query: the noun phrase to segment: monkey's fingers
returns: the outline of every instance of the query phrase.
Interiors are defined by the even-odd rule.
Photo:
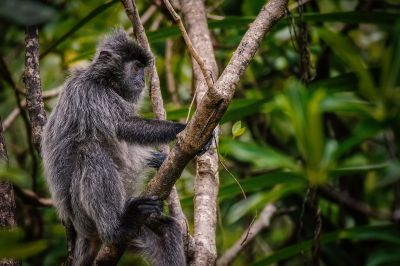
[[[129,200],[128,200],[125,213],[126,213],[126,216],[137,216],[135,215],[151,212],[157,212],[161,213],[163,209],[163,202],[156,196],[145,196],[147,197],[143,197],[133,198]]]
[[[214,138],[214,133],[215,135],[214,131],[212,135],[206,144],[198,151],[196,155],[199,156],[203,155],[204,153],[208,151],[208,150],[211,146],[213,142]]]

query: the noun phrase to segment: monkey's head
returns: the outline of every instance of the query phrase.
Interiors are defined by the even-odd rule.
[[[104,39],[97,48],[96,55],[91,65],[91,70],[89,74],[98,82],[106,85],[117,92],[122,97],[128,101],[135,102],[139,99],[145,88],[145,81],[144,70],[150,63],[152,56],[143,48],[131,40],[125,31],[121,29],[115,29],[112,34]]]

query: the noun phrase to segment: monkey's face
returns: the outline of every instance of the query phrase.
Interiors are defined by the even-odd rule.
[[[132,60],[134,61],[129,61],[124,64],[124,86],[121,96],[125,98],[129,102],[136,101],[140,97],[143,92],[145,88],[145,72],[144,74],[145,66],[143,63],[138,60]]]
[[[113,33],[102,42],[97,48],[97,54],[91,68],[92,68],[92,77],[99,83],[107,85],[107,87],[115,91],[126,100],[134,103],[138,101],[141,97],[145,88],[144,68],[150,64],[151,60],[151,54],[131,40],[129,36],[121,29],[116,29]]]

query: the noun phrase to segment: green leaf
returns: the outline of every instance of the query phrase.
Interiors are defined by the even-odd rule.
[[[240,130],[241,128],[241,121],[237,121],[237,123],[236,121],[232,127],[232,131],[231,129],[232,132],[232,136],[233,134],[235,137],[236,132]]]
[[[378,250],[370,255],[369,256],[367,260],[366,266],[370,266],[389,265],[399,265],[400,263],[400,253],[398,252],[398,248],[393,247],[391,248],[386,248],[382,250]]]
[[[302,175],[290,172],[279,171],[273,172],[254,177],[244,179],[239,181],[241,186],[245,192],[252,192],[261,191],[267,188],[274,186],[278,184],[306,184],[306,181]],[[237,183],[232,183],[221,187],[218,195],[219,201],[223,201],[225,199],[232,198],[242,193]]]
[[[352,133],[350,137],[340,142],[334,156],[338,159],[339,158],[354,147],[358,145],[365,140],[374,136],[380,131],[383,130],[385,125],[383,123],[375,122],[377,121],[371,119],[367,119],[356,126]]]
[[[6,230],[0,231],[0,258],[11,258],[24,259],[35,255],[41,252],[47,248],[47,240],[40,240],[32,242],[22,242],[24,237],[23,231],[18,228],[11,230]]]
[[[53,8],[38,1],[22,0],[2,0],[0,3],[0,19],[4,19],[12,22],[19,25],[28,26],[41,24],[52,19],[56,16],[57,12]]]
[[[343,167],[337,168],[331,171],[332,174],[335,175],[339,176],[344,175],[348,175],[356,173],[360,173],[364,172],[381,170],[385,169],[391,164],[388,162],[384,163],[376,164],[371,164],[356,166],[347,167]]]
[[[30,179],[28,174],[23,171],[22,169],[9,167],[3,165],[1,166],[0,167],[0,180],[10,182],[19,186],[20,187],[27,187],[31,186],[31,179]]]
[[[52,51],[63,42],[80,29],[86,24],[94,18],[109,8],[116,3],[120,1],[116,0],[113,0],[111,1],[106,3],[99,6],[93,10],[86,16],[76,24],[68,31],[65,33],[59,38],[49,45],[47,49],[43,52],[42,52],[40,56],[41,58],[45,56]]]
[[[302,16],[304,16],[304,21],[309,22],[340,22],[354,24],[379,24],[392,25],[398,18],[398,14],[394,13],[384,12],[357,11],[351,11],[349,12],[343,12],[321,13],[306,13]],[[300,19],[297,16],[296,19]]]
[[[228,223],[232,224],[240,219],[245,215],[251,212],[255,213],[255,211],[261,209],[268,203],[272,203],[285,197],[293,193],[304,190],[305,185],[297,183],[296,184],[292,184],[278,185],[269,191],[265,192],[261,192],[253,195],[236,203],[231,207],[229,212],[227,216]]]
[[[378,226],[371,226],[355,227],[355,228],[339,230],[335,232],[323,234],[320,239],[320,244],[324,245],[328,243],[345,239],[356,241],[367,240],[378,240],[391,243],[398,245],[400,244],[400,234],[395,225],[383,225]],[[274,252],[270,255],[252,264],[252,266],[264,266],[272,264],[289,258],[293,256],[302,252],[310,250],[312,246],[312,241],[308,240],[284,248],[280,250]]]
[[[270,99],[264,98],[262,99],[234,99],[229,106],[220,123],[224,123],[230,121],[236,121],[241,119],[252,114],[258,113],[265,105],[269,100]]]
[[[220,142],[219,147],[221,154],[226,154],[240,161],[250,163],[259,169],[268,169],[285,168],[298,171],[299,167],[295,161],[291,157],[284,154],[265,144],[252,143],[248,143],[244,142],[225,138],[221,138]]]
[[[291,172],[279,171],[275,171],[277,172],[272,172],[258,176],[253,177],[249,177],[239,181],[242,188],[246,193],[250,192],[254,192],[261,191],[279,184],[296,184],[305,186],[307,182],[304,177],[300,174]],[[242,192],[239,186],[236,182],[227,185],[221,186],[218,194],[218,198],[219,202],[235,197],[242,194]],[[193,195],[189,195],[191,196],[186,197],[181,200],[181,204],[184,206],[188,206],[192,205],[193,201]]]
[[[344,36],[339,33],[331,31],[325,28],[319,28],[318,32],[321,38],[335,51],[336,55],[342,59],[357,75],[359,79],[360,85],[360,89],[362,94],[369,99],[374,99],[379,95],[375,90],[375,83],[371,75],[366,67],[366,65],[361,56],[358,48],[352,43],[350,39]]]
[[[233,137],[234,138],[241,136],[245,131],[246,129],[244,126],[242,129],[241,125],[241,121],[237,121],[237,123],[236,121],[232,127],[232,131],[231,129]]]
[[[358,11],[356,12],[336,12],[320,14],[316,13],[304,13],[303,18],[304,22],[339,22],[356,24],[360,23],[377,24],[392,25],[397,19],[398,15],[393,13],[381,12],[362,12]],[[240,17],[228,16],[220,20],[211,20],[207,23],[210,29],[242,28],[246,27],[254,21],[255,17],[251,16],[248,17],[244,16]],[[166,38],[180,35],[180,30],[175,26],[166,28],[162,28],[156,31],[150,32],[147,33],[150,42],[155,42],[167,39]],[[280,20],[274,29],[280,29],[288,25],[286,20]],[[299,16],[295,14],[294,18],[299,21]]]
[[[372,118],[373,111],[372,106],[369,102],[362,100],[356,96],[354,92],[347,91],[341,92],[330,94],[323,99],[321,107],[324,112],[349,112],[367,115]]]

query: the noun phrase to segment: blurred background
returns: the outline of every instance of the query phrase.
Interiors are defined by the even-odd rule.
[[[218,146],[220,161],[220,181],[217,238],[218,253],[222,254],[245,233],[267,204],[276,208],[271,221],[234,261],[233,265],[311,265],[313,249],[319,249],[321,265],[400,265],[400,166],[399,161],[400,127],[400,0],[301,0],[289,2],[289,11],[264,39],[259,50],[238,85],[234,99],[222,121],[220,142]],[[50,112],[63,82],[71,69],[88,64],[94,53],[96,43],[114,27],[121,26],[132,33],[131,25],[120,1],[70,0],[2,0],[0,4],[0,113],[9,160],[9,167],[0,167],[0,179],[14,183],[18,230],[0,232],[0,257],[14,257],[22,259],[24,265],[61,265],[66,255],[65,229],[58,219],[54,208],[47,206],[49,195],[43,175],[41,160],[30,143],[26,120],[19,113],[17,102],[24,100],[24,30],[26,25],[39,25],[41,53],[40,70],[46,111]],[[191,62],[179,31],[159,1],[136,1],[156,60],[168,120],[185,121],[193,94]],[[208,20],[219,69],[223,70],[246,30],[266,0],[206,0]],[[193,190],[194,164],[189,164],[177,184],[185,214],[193,221]],[[126,253],[119,265],[146,265],[131,255]],[[148,96],[141,111],[145,117],[153,117]]]

